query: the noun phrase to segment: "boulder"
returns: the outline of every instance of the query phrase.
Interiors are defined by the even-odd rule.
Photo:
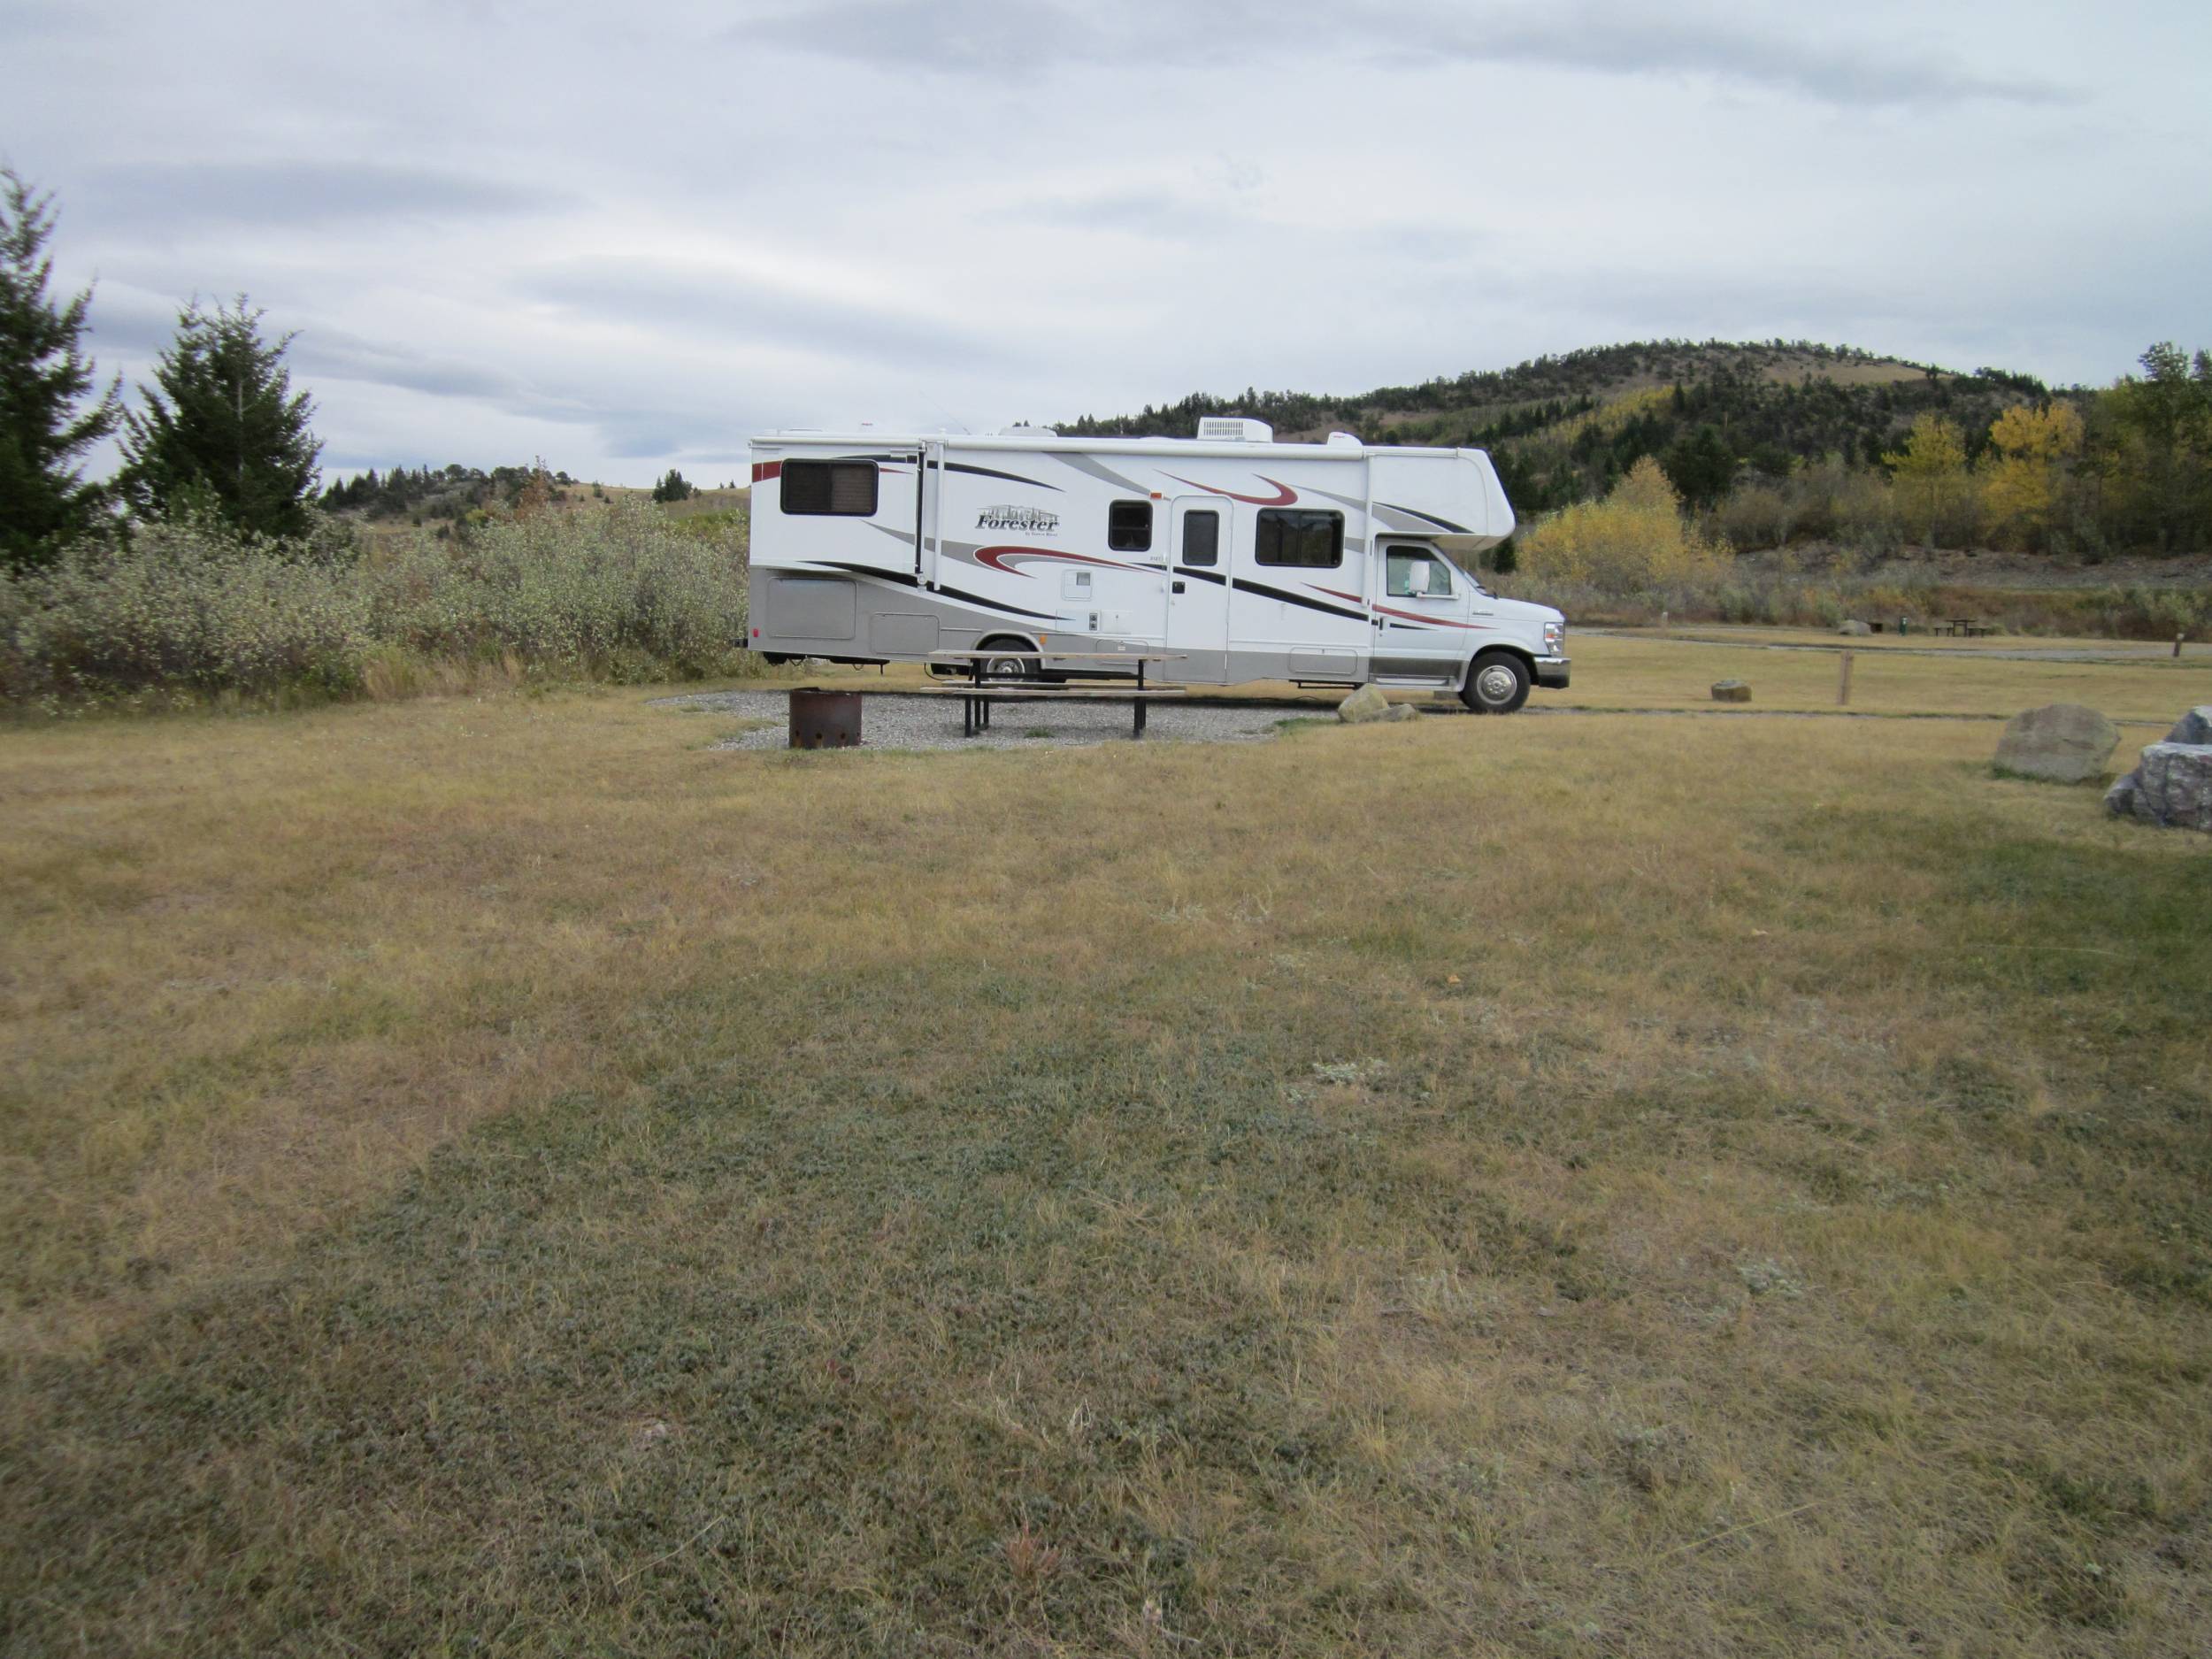
[[[2049,781],[2074,783],[2100,780],[2121,735],[2117,728],[2097,710],[2078,704],[2055,703],[2018,713],[2007,723],[1993,763],[2001,772]]]
[[[2176,724],[2163,741],[2167,742],[2191,745],[2212,744],[2212,704],[2196,706],[2184,715]]]
[[[2105,796],[2105,806],[2116,815],[2165,827],[2183,827],[2212,833],[2212,744],[2163,741],[2147,746],[2136,770],[2119,780]]]
[[[1411,703],[1390,704],[1386,718],[1394,722],[1406,722],[1417,720],[1420,718],[1420,710]]]
[[[1846,619],[1838,625],[1837,633],[1841,635],[1855,637],[1870,635],[1872,629],[1866,621],[1856,619]]]
[[[1337,710],[1339,719],[1348,724],[1370,723],[1388,718],[1390,706],[1385,695],[1379,687],[1371,684],[1362,687],[1347,696],[1340,704]]]
[[[1712,699],[1718,702],[1747,703],[1751,700],[1751,688],[1747,682],[1735,678],[1713,683],[1710,688]]]

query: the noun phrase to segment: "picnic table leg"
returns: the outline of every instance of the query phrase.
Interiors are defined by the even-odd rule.
[[[1141,695],[1133,700],[1133,738],[1141,740],[1144,735],[1147,725],[1147,702]]]

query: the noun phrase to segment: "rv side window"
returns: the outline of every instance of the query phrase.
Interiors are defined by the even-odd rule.
[[[1386,595],[1394,597],[1449,596],[1452,585],[1442,561],[1427,552],[1394,547],[1387,554]]]
[[[1189,566],[1210,567],[1217,564],[1219,513],[1210,511],[1187,512],[1183,520],[1182,563]]]
[[[1109,507],[1108,544],[1110,550],[1144,551],[1150,549],[1152,538],[1152,508],[1149,501],[1117,501]]]
[[[873,462],[785,461],[780,479],[780,505],[784,514],[873,517],[878,510],[878,468]]]
[[[1258,513],[1255,549],[1256,562],[1261,565],[1331,569],[1341,565],[1344,521],[1340,512],[1304,510],[1263,509]]]

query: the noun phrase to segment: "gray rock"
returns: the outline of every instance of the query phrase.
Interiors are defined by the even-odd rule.
[[[2078,704],[2055,703],[2017,714],[2007,723],[1993,760],[1998,771],[2048,781],[2076,783],[2099,780],[2119,741],[2119,730],[2097,710]]]
[[[1837,633],[1841,635],[1856,637],[1870,635],[1872,629],[1866,621],[1856,619],[1846,619],[1839,624]]]
[[[1720,702],[1749,703],[1752,694],[1748,683],[1741,680],[1731,679],[1714,683],[1710,688],[1713,700]]]
[[[1379,687],[1371,684],[1362,687],[1347,696],[1338,707],[1337,712],[1339,719],[1348,724],[1369,723],[1390,718],[1388,699]]]
[[[2212,743],[2193,744],[2162,741],[2146,747],[2138,767],[2107,793],[2104,803],[2113,813],[2150,824],[2212,832]]]
[[[1420,710],[1411,703],[1391,704],[1386,718],[1394,722],[1406,722],[1417,720],[1420,718]]]
[[[2179,719],[2163,741],[2169,743],[2200,745],[2212,744],[2212,704],[2193,707]]]

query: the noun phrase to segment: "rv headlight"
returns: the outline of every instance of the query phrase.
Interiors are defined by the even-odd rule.
[[[1565,624],[1562,621],[1543,624],[1542,634],[1543,642],[1547,654],[1555,656],[1562,654],[1564,647]]]

